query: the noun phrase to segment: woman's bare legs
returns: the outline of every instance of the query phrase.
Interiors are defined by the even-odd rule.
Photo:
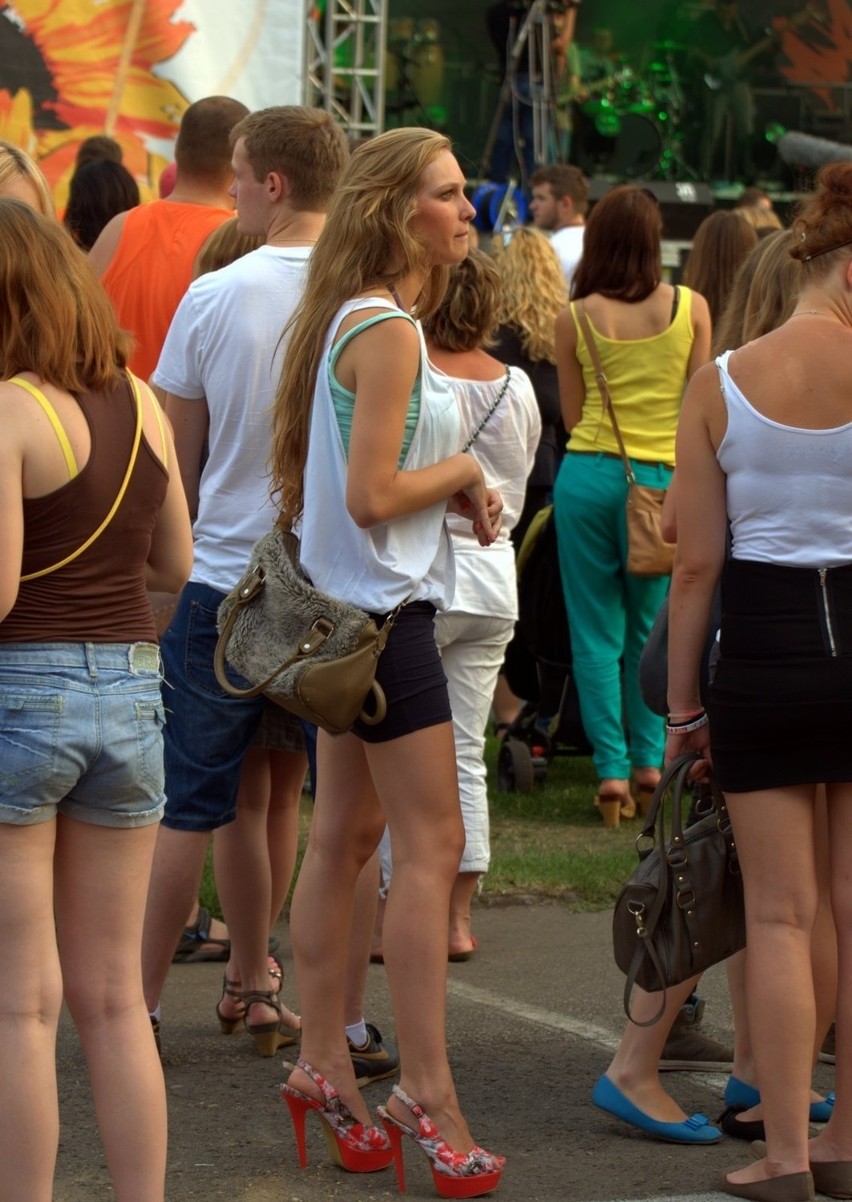
[[[814,846],[814,785],[726,795],[745,884],[748,949],[746,960],[746,993],[754,1058],[761,1090],[767,1141],[767,1157],[728,1175],[737,1184],[808,1170],[808,1110],[815,1030],[815,1006],[811,959],[811,942],[818,902]]]
[[[606,1076],[641,1110],[657,1121],[682,1123],[688,1116],[662,1086],[658,1071],[659,1060],[672,1026],[682,1006],[694,989],[698,979],[697,977],[667,990],[664,1010],[659,1020],[650,1026],[642,1027],[628,1021],[612,1061],[606,1071]],[[635,988],[630,1010],[637,1022],[647,1021],[659,1012],[661,1000],[660,993],[651,993]]]
[[[838,959],[837,1022],[837,1052],[835,1084],[836,1100],[830,1121],[809,1145],[809,1154],[812,1161],[852,1161],[852,926],[852,878],[849,867],[852,856],[852,786],[827,785],[829,842],[831,873],[831,902],[837,938]]]
[[[318,744],[318,791],[309,843],[296,889],[291,916],[299,998],[306,1020],[302,1042],[303,1056],[333,1082],[359,1121],[369,1122],[366,1108],[355,1087],[353,1069],[343,1036],[344,958],[350,929],[356,874],[377,845],[387,816],[394,853],[394,871],[383,925],[383,945],[402,1065],[401,1087],[425,1106],[444,1137],[457,1151],[468,1152],[473,1142],[459,1110],[446,1053],[446,983],[449,899],[462,851],[464,837],[458,799],[451,725],[446,722],[383,744],[363,744],[351,734],[332,740],[321,732]],[[305,1075],[297,1071],[290,1080],[296,1088],[315,1093]],[[388,1105],[404,1122],[411,1117],[394,1097]]]
[[[363,742],[351,733],[333,737],[320,730],[317,741],[317,786],[309,838],[292,899],[290,925],[299,1005],[305,1017],[302,1033],[301,1056],[332,1083],[358,1121],[368,1125],[373,1122],[356,1085],[354,1070],[345,1037],[345,978],[351,935],[354,896],[358,875],[375,850],[386,822],[369,773]],[[300,1069],[290,1075],[290,1084],[306,1094],[319,1098],[318,1088]]]
[[[0,825],[0,961],[4,965],[0,980],[0,1103],[0,1158],[3,1202],[51,1202],[59,1131],[55,1060],[56,1029],[63,995],[53,916],[53,864],[55,821],[32,826]]]
[[[829,843],[826,792],[824,785],[818,785],[816,791],[814,809],[814,846],[818,891],[818,907],[811,940],[811,958],[816,1008],[816,1029],[813,1059],[814,1066],[826,1033],[835,1017],[837,993],[837,937],[831,908]],[[729,959],[726,965],[733,1016],[735,1041],[732,1076],[758,1087],[750,1038],[745,989],[746,950]],[[742,1112],[737,1119],[743,1122],[762,1120],[762,1108],[758,1106]],[[821,1094],[811,1091],[811,1101],[821,1101]]]
[[[383,924],[383,950],[400,1049],[402,1089],[422,1104],[447,1142],[458,1151],[468,1152],[473,1142],[459,1108],[446,1051],[446,986],[450,896],[465,842],[457,785],[452,725],[446,722],[387,743],[364,746],[372,776],[387,819],[395,863]],[[395,1097],[388,1106],[402,1121],[411,1123],[411,1116]]]
[[[117,1202],[163,1202],[166,1160],[166,1101],[162,1072],[142,991],[141,942],[147,892],[157,829],[156,824],[131,830],[102,827],[60,817],[57,823],[55,862],[56,919],[66,1003],[79,1033],[91,1080],[96,1113]]]
[[[244,759],[240,780],[235,821],[217,831],[214,841],[214,857],[217,887],[231,942],[231,956],[224,974],[243,991],[268,991],[272,983],[268,975],[267,953],[269,932],[289,889],[296,858],[299,804],[308,760],[303,752],[271,751],[252,746]],[[220,1004],[223,1016],[238,1017],[243,1013],[242,1002],[226,996]],[[274,1018],[273,1009],[256,1002],[251,1015],[255,1024]],[[284,1017],[288,1025],[298,1026],[297,1017],[285,1008]]]

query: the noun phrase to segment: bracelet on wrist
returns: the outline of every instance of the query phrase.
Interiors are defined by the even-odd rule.
[[[702,712],[690,721],[672,723],[667,721],[665,729],[667,735],[681,735],[690,733],[699,730],[708,724],[708,717],[706,712]]]
[[[681,722],[690,721],[702,715],[705,711],[704,707],[700,706],[686,711],[678,712],[669,712],[667,716],[668,723],[677,724]]]

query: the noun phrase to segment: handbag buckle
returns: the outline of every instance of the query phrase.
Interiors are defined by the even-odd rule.
[[[263,585],[265,581],[265,571],[261,565],[255,564],[243,577],[238,586],[239,601],[244,602],[250,600]]]
[[[315,653],[334,632],[336,626],[329,619],[321,617],[313,623],[306,637],[299,643],[299,656],[306,656]]]
[[[637,936],[642,937],[646,934],[645,917],[645,907],[643,903],[630,901],[627,906],[628,912],[634,917]]]

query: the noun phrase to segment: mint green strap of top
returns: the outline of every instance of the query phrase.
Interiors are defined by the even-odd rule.
[[[403,318],[415,325],[413,318],[402,310],[393,309],[374,315],[360,322],[347,331],[333,347],[330,355],[329,364],[330,370],[333,371],[340,353],[350,340],[359,333],[373,325],[391,318]]]
[[[69,479],[74,479],[80,472],[68,437],[54,408],[43,391],[22,377],[17,375],[8,381],[22,388],[32,395],[44,412],[57,437],[65,460],[69,475]]]
[[[354,336],[373,325],[391,318],[402,317],[414,324],[414,320],[404,311],[394,309],[375,314],[354,326],[344,334],[331,350],[328,367],[330,392],[335,415],[347,460],[348,460],[355,394],[341,385],[335,374],[336,363],[342,350]],[[420,411],[420,370],[409,403],[402,446],[398,466],[402,467],[417,425]]]

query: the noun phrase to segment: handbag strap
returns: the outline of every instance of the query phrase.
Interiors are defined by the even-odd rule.
[[[142,435],[143,419],[142,397],[139,382],[133,373],[126,371],[131,385],[136,407],[136,423],[130,457],[120,488],[107,514],[99,525],[76,550],[51,566],[20,576],[21,582],[28,581],[48,575],[64,567],[82,555],[100,536],[106,529],[115,515],[126,493],[136,462]],[[155,411],[163,442],[164,448],[167,445],[161,419],[156,404]]]
[[[470,436],[462,448],[462,453],[469,451],[483,429],[488,422],[499,405],[506,395],[511,379],[511,368],[507,366],[503,385],[497,397],[492,404],[485,415]]]
[[[635,483],[635,476],[623,441],[615,414],[611,393],[594,336],[582,301],[576,301],[574,307],[578,323],[594,368],[596,383],[601,397],[604,414],[609,417],[623,463],[627,481],[631,484]]]
[[[254,564],[246,573],[237,585],[235,601],[221,629],[214,652],[214,673],[221,688],[233,698],[253,698],[264,692],[281,673],[298,661],[314,654],[335,631],[334,623],[321,616],[313,623],[293,654],[288,659],[284,660],[263,680],[255,685],[245,688],[235,685],[227,678],[226,651],[231,633],[241,610],[250,603],[264,586],[266,578],[264,570],[259,564]],[[396,618],[409,599],[405,599],[391,612],[378,630],[375,645],[376,658],[383,651]],[[285,527],[284,536],[295,537]]]
[[[675,867],[683,847],[682,810],[683,794],[691,767],[699,757],[696,753],[689,753],[673,761],[665,770],[656,788],[639,838],[651,838],[659,852],[660,871],[657,894],[646,913],[632,911],[636,924],[637,944],[625,980],[623,1003],[626,1015],[637,1026],[652,1026],[662,1018],[666,1002],[666,983],[664,971],[654,944],[654,935],[668,895],[670,868]],[[630,999],[642,960],[647,954],[658,976],[662,993],[660,1007],[652,1018],[641,1022],[634,1019],[630,1011]],[[671,836],[667,845],[665,825],[665,797],[671,787],[672,793]]]

